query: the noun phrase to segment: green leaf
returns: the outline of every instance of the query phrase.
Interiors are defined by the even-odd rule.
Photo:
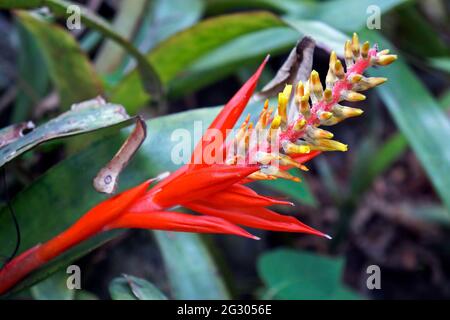
[[[192,62],[190,66],[178,74],[175,82],[170,79],[163,81],[169,85],[169,93],[171,97],[178,97],[184,94],[191,92],[223,78],[235,71],[244,63],[256,62],[268,53],[275,55],[289,50],[299,38],[289,28],[278,26],[265,30],[261,30],[240,36],[222,45]],[[273,9],[288,14],[286,21],[303,35],[309,35],[315,38],[321,47],[343,54],[343,44],[348,37],[334,28],[334,19],[319,16],[323,13],[322,4],[309,2],[261,0],[249,1],[207,1],[207,11],[217,12],[217,7],[232,9],[239,7],[253,7],[263,9]],[[135,81],[133,85],[130,80],[127,80],[113,92],[114,100],[126,104],[144,105],[148,99]],[[343,5],[342,1],[329,1],[332,12],[343,17],[348,17],[348,6]],[[381,1],[379,7],[382,13],[404,2],[400,0]],[[359,27],[365,23],[367,16],[365,12],[351,21]],[[360,2],[367,2],[358,0],[350,5],[361,8]],[[316,14],[311,14],[313,7]],[[159,65],[159,60],[154,63]],[[365,10],[369,4],[365,4]],[[310,21],[304,19],[315,19]]]
[[[73,37],[63,29],[47,22],[35,15],[22,11],[18,11],[17,16],[20,22],[34,37],[41,49],[45,58],[46,64],[49,69],[49,73],[53,83],[58,91],[63,109],[68,109],[70,105],[76,102],[93,98],[103,93],[101,82],[92,67],[87,57],[81,50]]]
[[[239,9],[246,9],[251,8],[273,10],[285,14],[289,13],[294,14],[298,14],[305,13],[313,9],[316,4],[311,1],[285,0],[282,1],[278,0],[206,0],[207,8],[207,12],[211,14],[217,14],[222,13],[228,11],[233,11]]]
[[[328,51],[334,50],[339,56],[343,56],[344,52],[344,47],[345,41],[349,39],[346,35],[324,22],[312,20],[301,20],[289,18],[283,19],[292,27],[305,36],[311,36],[316,42],[318,46],[327,50]]]
[[[447,208],[450,208],[450,177],[448,173],[450,154],[448,143],[450,139],[450,121],[444,112],[440,109],[438,104],[420,81],[400,57],[394,64],[382,69],[369,71],[369,75],[386,77],[390,80],[382,86],[376,89],[385,104],[398,127],[408,141],[415,154],[423,166],[435,189]],[[362,37],[377,43],[383,48],[388,48],[395,52],[394,46],[377,33],[365,31]]]
[[[36,40],[29,31],[24,28],[18,20],[16,24],[18,32],[20,44],[20,46],[18,61],[19,92],[18,92],[11,120],[12,123],[28,120],[30,117],[33,105],[36,105],[41,98],[45,95],[49,85],[49,76],[47,66],[41,51]]]
[[[99,300],[99,298],[94,294],[88,291],[84,290],[76,290],[74,299],[77,300]]]
[[[316,6],[313,17],[318,20],[328,23],[332,26],[340,30],[348,32],[353,32],[366,25],[368,19],[379,11],[380,14],[385,13],[397,6],[404,3],[408,2],[408,0],[378,0],[374,2],[373,0],[331,0],[333,1],[319,2],[315,2]],[[375,7],[377,11],[374,11]],[[381,27],[383,22],[381,21]]]
[[[291,300],[317,299],[324,300],[339,300],[360,299],[360,297],[344,286],[341,281],[343,266],[343,260],[339,258],[332,258],[306,252],[297,251],[286,249],[279,249],[263,254],[258,261],[258,272],[268,289],[266,294],[266,298],[273,298]]]
[[[170,232],[154,231],[157,242],[161,250],[168,275],[173,294],[176,299],[188,299],[192,300],[201,299],[229,299],[229,295],[214,263],[213,259],[204,243],[201,240],[200,236],[195,234]]]
[[[443,71],[447,73],[450,73],[450,57],[437,57],[433,58],[430,58],[430,64],[435,68]]]
[[[169,1],[163,0],[156,0],[154,1],[147,1],[146,5],[139,16],[141,21],[136,26],[137,31],[132,36],[134,45],[142,52],[147,52],[154,48],[157,44],[166,39],[170,36],[196,23],[200,18],[203,12],[203,2],[200,0],[173,0]],[[119,68],[111,75],[107,79],[116,84],[127,74],[129,69],[134,66],[128,56]],[[135,12],[135,6],[133,3],[133,7],[128,10]],[[125,5],[130,2],[123,2],[123,6],[127,6]],[[128,20],[127,18],[124,23]]]
[[[178,76],[189,66],[202,56],[220,47],[239,36],[264,29],[283,26],[283,22],[275,16],[271,14],[263,12],[255,12],[251,13],[241,13],[228,15],[207,19],[183,31],[176,34],[160,44],[146,56],[151,64],[155,66],[157,72],[161,78],[162,82],[166,85],[172,81],[176,81]],[[137,110],[148,102],[149,97],[143,89],[136,72],[134,71],[129,74],[113,91],[111,97],[112,102],[120,103],[127,106],[127,110],[133,112]]]
[[[102,104],[95,100],[91,100],[80,104],[73,105],[72,109],[45,123],[37,127],[31,132],[1,148],[0,149],[0,167],[18,156],[44,142],[58,138],[80,134],[120,124],[125,125],[130,123],[132,119],[127,115],[122,106],[111,104]]]
[[[416,5],[409,5],[401,8],[401,10],[397,10],[395,17],[396,26],[392,33],[402,36],[396,37],[396,45],[410,56],[415,56],[419,59],[424,59],[420,57],[427,57],[442,56],[450,54],[450,51],[448,46],[439,35],[438,30],[425,18],[423,13],[419,10],[420,6]],[[410,27],[414,25],[414,29]]]
[[[429,223],[434,223],[446,226],[446,227],[450,227],[450,214],[448,210],[443,206],[432,203],[426,204],[415,204],[402,209],[413,217]]]
[[[74,300],[76,290],[72,290],[67,287],[67,282],[68,274],[63,270],[55,273],[51,276],[35,285],[31,289],[31,293],[33,298],[37,300]]]
[[[326,25],[321,22],[313,21],[288,21],[295,30],[289,27],[275,27],[245,34],[234,39],[198,59],[178,76],[176,81],[169,83],[169,95],[172,97],[178,97],[194,91],[229,75],[245,65],[260,62],[268,53],[272,56],[288,52],[303,35],[309,35],[319,40],[322,45],[326,42],[332,42],[331,48],[339,52],[343,51],[343,44],[347,38],[345,35]]]
[[[355,187],[354,193],[362,191],[368,187],[372,182],[378,176],[391,166],[395,161],[399,159],[401,155],[405,152],[408,146],[408,142],[403,135],[397,133],[393,135],[381,146],[376,153],[367,156],[367,164],[364,176],[360,176],[359,178],[360,180]],[[359,177],[354,177],[356,179]]]
[[[372,0],[336,0],[324,1],[272,0],[207,0],[207,11],[211,13],[222,13],[225,11],[250,8],[274,10],[286,16],[298,19],[308,19],[321,21],[326,23],[333,27],[343,31],[352,32],[361,28],[366,22],[369,16],[374,13],[371,9],[368,13],[368,7],[375,5],[381,14],[385,13],[397,6],[408,1],[406,0],[379,0],[375,2]]]
[[[140,29],[136,35],[135,40],[140,49],[146,52],[153,48],[159,43],[180,31],[193,25],[201,18],[204,8],[204,4],[202,0],[173,0],[169,1],[165,0],[154,0],[151,5],[140,27]]]
[[[148,1],[146,0],[134,0],[133,2],[125,1],[119,3],[112,27],[115,31],[123,37],[128,39],[132,38],[133,34],[137,28],[146,8]],[[100,73],[111,73],[118,67],[122,60],[125,52],[121,46],[110,40],[108,40],[102,44],[96,57],[96,70]]]
[[[397,132],[388,137],[382,145],[369,152],[365,152],[366,154],[364,166],[359,172],[354,174],[352,195],[357,199],[359,192],[364,192],[366,188],[368,188],[377,177],[393,165],[393,163],[399,159],[405,153],[408,148],[408,142],[404,135],[400,132]],[[450,89],[448,93],[443,95],[439,101],[440,108],[444,110],[450,110]],[[364,175],[360,173],[364,171]]]
[[[151,283],[143,279],[139,278],[129,275],[124,274],[122,277],[116,278],[112,280],[109,286],[109,291],[112,299],[115,300],[167,300],[167,297],[157,288]]]
[[[138,64],[137,70],[140,74],[143,85],[143,89],[157,102],[162,98],[162,86],[160,81],[152,66],[136,47],[131,44],[128,40],[113,30],[108,22],[80,4],[76,4],[81,10],[81,21],[87,26],[99,32],[110,39],[114,41],[121,46],[131,55],[135,58]],[[17,1],[5,0],[0,3],[0,8],[9,9],[34,9],[45,6],[52,11],[52,13],[59,17],[69,18],[73,12],[67,8],[73,3],[62,0],[21,0]],[[55,61],[62,62],[57,59]]]
[[[260,63],[264,57],[269,53],[272,57],[289,51],[295,44],[299,38],[298,32],[287,27],[275,27],[239,36],[220,47],[206,54],[192,64],[178,77],[176,81],[171,82],[169,88],[169,96],[174,97],[181,96],[224,78],[245,65]]]

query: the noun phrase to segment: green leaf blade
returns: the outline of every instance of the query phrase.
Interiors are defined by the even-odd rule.
[[[433,97],[400,57],[398,61],[388,67],[377,70],[372,70],[368,73],[373,76],[383,76],[389,79],[387,83],[376,89],[400,130],[408,141],[434,186],[436,191],[446,206],[450,209],[450,177],[448,173],[450,166],[450,148],[447,147],[450,140],[450,121]],[[377,43],[383,48],[389,48],[394,51],[393,45],[376,32],[364,32],[362,37]]]
[[[102,82],[95,72],[87,57],[82,51],[73,37],[63,29],[55,25],[49,23],[36,16],[23,11],[18,11],[17,16],[21,23],[29,32],[33,34],[43,53],[53,83],[58,91],[62,108],[67,109],[74,103],[93,98],[103,93]]]
[[[278,249],[266,253],[261,256],[258,261],[258,272],[261,277],[268,288],[268,297],[274,297],[279,299],[294,300],[314,299],[327,300],[337,299],[341,300],[354,299],[359,299],[361,298],[344,286],[341,281],[343,263],[343,259],[325,257],[311,253],[286,249]]]
[[[151,283],[143,279],[129,275],[123,275],[122,277],[116,278],[112,280],[109,286],[109,291],[112,299],[115,300],[167,300],[167,297],[156,287]]]

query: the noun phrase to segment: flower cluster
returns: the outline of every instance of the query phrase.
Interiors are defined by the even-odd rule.
[[[166,174],[147,181],[100,203],[86,213],[69,228],[43,244],[38,244],[22,253],[0,269],[0,294],[6,292],[31,272],[81,242],[103,231],[120,228],[140,228],[189,232],[233,234],[254,239],[259,239],[240,226],[276,231],[307,233],[325,237],[329,236],[304,224],[293,217],[279,214],[267,207],[274,205],[293,205],[292,203],[260,195],[245,185],[250,180],[284,178],[296,180],[285,170],[292,167],[306,169],[303,163],[313,158],[323,151],[345,151],[347,146],[332,139],[333,134],[317,127],[331,125],[350,117],[360,115],[362,110],[341,105],[341,101],[357,101],[365,99],[359,92],[385,82],[385,78],[366,78],[362,74],[367,67],[387,65],[396,59],[396,55],[389,55],[387,49],[379,52],[376,47],[371,48],[367,42],[361,46],[356,35],[345,46],[346,72],[336,53],[332,53],[324,91],[317,72],[313,71],[307,82],[297,84],[293,93],[293,87],[288,84],[278,97],[278,107],[276,113],[266,103],[255,125],[246,120],[232,139],[222,140],[220,151],[226,159],[226,163],[209,163],[192,161],[170,174]],[[266,63],[267,58],[256,72],[221,110],[209,127],[217,135],[226,138],[245,108],[255,89],[257,81]],[[211,138],[204,135],[193,151],[192,159],[203,157],[203,150],[212,144]],[[173,211],[181,205],[202,215],[196,215]],[[259,134],[264,142],[255,149],[252,130]],[[278,160],[281,166],[271,165],[272,160]],[[228,152],[230,146],[235,146],[232,153]],[[256,162],[250,161],[254,157]]]
[[[366,77],[362,74],[369,66],[385,66],[396,60],[397,56],[389,54],[389,50],[377,51],[376,47],[370,48],[369,41],[360,45],[356,32],[351,39],[345,43],[345,62],[346,70],[334,51],[330,55],[329,67],[325,82],[325,90],[323,87],[317,71],[313,70],[305,83],[299,82],[296,86],[286,85],[283,91],[278,94],[278,106],[274,115],[274,109],[269,107],[269,100],[265,102],[263,109],[255,125],[250,121],[250,114],[245,120],[229,146],[227,158],[227,164],[257,163],[262,164],[262,168],[248,177],[255,180],[263,180],[281,178],[298,181],[298,178],[285,171],[283,167],[296,167],[303,170],[308,170],[301,162],[296,160],[301,155],[324,151],[347,151],[347,145],[333,139],[333,133],[318,127],[334,125],[348,118],[361,115],[363,110],[342,105],[344,101],[352,102],[361,101],[366,98],[360,92],[384,83],[388,79],[379,77]],[[304,156],[299,158],[304,161]]]

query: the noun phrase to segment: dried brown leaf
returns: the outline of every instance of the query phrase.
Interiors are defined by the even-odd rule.
[[[108,194],[114,193],[117,189],[119,177],[120,174],[142,144],[146,137],[146,124],[142,117],[138,116],[136,119],[136,123],[135,128],[121,147],[108,164],[99,171],[93,182],[94,187],[97,191]]]
[[[257,99],[265,99],[274,96],[279,92],[281,92],[286,84],[295,84],[300,81],[304,81],[308,78],[312,68],[313,56],[315,45],[315,41],[309,37],[304,37],[301,41],[300,40],[291,51],[288,57],[276,74],[274,78],[267,84],[264,87],[256,96]]]

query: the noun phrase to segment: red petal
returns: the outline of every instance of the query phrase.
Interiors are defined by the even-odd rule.
[[[282,205],[293,205],[291,202],[280,200],[265,196],[260,195],[250,188],[247,187],[240,184],[234,184],[226,189],[215,193],[208,196],[208,203],[225,203],[230,206],[235,207],[260,206],[264,207],[277,204]]]
[[[276,231],[293,232],[297,232],[313,234],[325,237],[330,237],[323,233],[308,226],[302,223],[293,217],[279,214],[266,208],[256,207],[245,207],[237,208],[227,207],[226,204],[212,204],[205,201],[190,202],[192,203],[183,204],[183,206],[200,213],[225,219],[233,223],[254,228]]]
[[[258,237],[254,236],[243,229],[223,219],[214,217],[202,216],[198,216],[176,212],[160,211],[153,211],[145,213],[128,213],[119,217],[112,223],[108,225],[108,229],[119,228],[137,228],[185,232],[206,233],[232,234],[253,239],[259,239]]]
[[[245,108],[253,93],[256,87],[257,82],[261,74],[264,67],[268,60],[269,56],[267,56],[257,70],[228,102],[215,118],[209,127],[209,129],[218,129],[222,135],[223,142],[227,136],[227,131],[233,128]],[[202,155],[204,147],[209,144],[203,137],[202,138],[195,148],[191,158],[191,162],[194,163],[194,159],[203,159]],[[203,164],[199,166],[205,166]]]
[[[172,207],[183,202],[188,202],[206,197],[210,195],[226,188],[240,181],[260,168],[254,166],[241,166],[213,165],[213,166],[201,168],[185,172],[171,179],[161,187],[155,186],[149,193],[134,204],[130,210],[134,212],[147,211],[150,209],[149,205],[156,205],[159,210]]]

